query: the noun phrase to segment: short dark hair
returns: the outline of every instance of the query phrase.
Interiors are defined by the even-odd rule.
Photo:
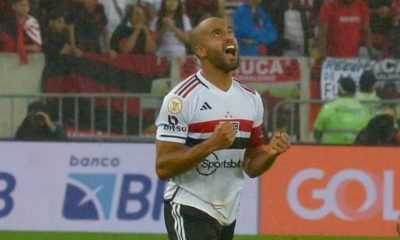
[[[65,10],[64,10],[60,8],[53,8],[55,9],[51,9],[48,16],[49,20],[53,20],[58,19],[62,17],[65,17],[66,13]]]
[[[27,109],[28,113],[39,112],[39,111],[48,113],[49,111],[47,104],[41,101],[35,101],[29,104]]]
[[[373,88],[377,80],[374,73],[371,71],[367,70],[362,73],[359,83],[360,89],[360,91],[371,91]]]
[[[341,89],[346,93],[344,94],[349,94],[354,95],[356,90],[356,84],[354,80],[350,77],[340,77],[339,82],[339,89]]]

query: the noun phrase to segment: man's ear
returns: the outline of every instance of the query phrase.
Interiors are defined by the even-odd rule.
[[[206,49],[203,47],[199,45],[198,44],[195,48],[195,54],[200,58],[204,58],[206,55]]]

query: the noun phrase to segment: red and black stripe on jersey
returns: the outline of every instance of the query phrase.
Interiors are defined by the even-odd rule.
[[[192,92],[197,86],[202,85],[207,88],[209,87],[199,79],[196,74],[194,74],[185,80],[179,88],[174,92],[175,94],[184,98],[188,96],[190,92]]]
[[[256,91],[246,86],[240,82],[241,81],[235,78],[232,79],[237,82],[243,89],[255,95],[256,95]]]
[[[246,120],[242,119],[223,119],[219,120],[215,120],[195,123],[189,125],[189,133],[204,134],[209,134],[213,132],[216,126],[222,122],[227,122],[225,121],[234,122],[239,122],[239,127],[238,132],[249,133],[249,137],[236,137],[232,145],[227,149],[244,149],[248,147],[255,147],[259,146],[263,144],[263,130],[261,125],[255,128],[252,127],[253,121]],[[206,140],[202,138],[197,138],[187,137],[185,145],[191,147],[200,143]]]

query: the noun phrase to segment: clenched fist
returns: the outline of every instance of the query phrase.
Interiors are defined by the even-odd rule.
[[[270,150],[270,154],[273,155],[279,155],[289,149],[291,145],[291,141],[290,138],[287,133],[279,132],[275,132],[277,133],[274,133],[271,139],[269,144]]]
[[[223,122],[216,126],[212,135],[210,139],[215,145],[217,149],[222,149],[227,148],[232,145],[235,139],[236,132],[231,123],[227,122]]]

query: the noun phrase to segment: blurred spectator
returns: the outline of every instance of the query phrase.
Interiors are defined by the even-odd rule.
[[[189,42],[189,32],[191,31],[192,27],[190,20],[187,15],[184,14],[182,1],[178,0],[163,0],[157,18],[155,18],[151,24],[151,28],[156,31],[159,35],[158,40],[157,55],[163,57],[169,57],[167,58],[178,56],[183,58],[186,54],[186,47]]]
[[[30,6],[30,14],[36,18],[37,19],[39,18],[40,14],[40,0],[29,0]]]
[[[382,55],[386,58],[391,58],[400,59],[400,43],[399,45],[400,39],[400,24],[393,28],[388,38],[388,42],[386,47],[383,51],[383,53]]]
[[[262,0],[247,0],[235,10],[233,18],[233,23],[235,34],[237,38],[239,44],[240,54],[242,56],[262,56],[267,54],[267,45],[274,43],[277,39],[277,34],[276,30],[271,21],[267,13],[259,6]]]
[[[319,16],[320,10],[324,2],[324,0],[312,0],[312,5],[310,11],[308,15],[308,25],[309,45],[308,53],[309,51],[309,56],[315,59],[321,58],[320,57],[320,53],[318,44],[319,28],[320,25],[319,20]]]
[[[69,42],[67,30],[67,26],[65,22],[64,9],[56,9],[49,13],[49,21],[47,27],[43,31],[44,52],[46,57],[46,63],[58,62],[59,56],[66,54],[72,54],[72,48]]]
[[[400,98],[400,92],[399,92],[395,81],[385,81],[383,85],[383,87],[378,88],[377,91],[377,95],[382,99],[395,99]]]
[[[16,140],[33,141],[66,141],[67,139],[64,129],[53,122],[50,115],[47,105],[39,101],[31,103],[28,107],[28,111],[26,116],[21,124],[18,128],[15,137]]]
[[[392,0],[392,7],[391,9],[393,17],[393,22],[394,26],[398,26],[400,23],[400,0]]]
[[[362,102],[364,101],[366,103],[363,103],[367,108],[372,116],[376,113],[380,104],[379,103],[380,98],[378,97],[375,89],[375,85],[377,81],[375,76],[373,72],[371,71],[364,71],[361,76],[359,82],[359,90],[356,94],[356,98]]]
[[[389,112],[387,111],[380,112],[369,121],[367,126],[360,131],[355,140],[354,144],[357,145],[397,145],[400,143],[399,139],[400,135],[397,126],[395,113],[393,108],[390,108],[393,110]]]
[[[17,52],[19,55],[22,62],[26,64],[29,61],[28,54],[29,53],[41,52],[42,45],[42,41],[40,29],[39,25],[36,19],[29,15],[30,8],[28,0],[12,0],[11,4],[14,14],[14,16],[7,20],[3,22],[2,28],[3,32],[1,41],[3,42],[3,51],[10,52]]]
[[[383,85],[383,87],[377,88],[377,95],[382,99],[392,100],[396,100],[400,99],[400,93],[398,90],[397,84],[396,83],[397,81],[392,80],[390,81],[385,81]],[[394,108],[396,113],[399,112],[400,112],[400,105],[398,104],[396,104],[392,107]],[[397,117],[399,116],[397,115],[396,115]]]
[[[139,0],[141,5],[144,7],[147,18],[150,24],[156,17],[157,17],[159,9],[161,5],[161,4],[160,0]]]
[[[319,35],[320,53],[322,61],[326,57],[358,57],[359,49],[362,46],[363,39],[370,58],[375,58],[377,57],[373,51],[372,44],[371,31],[369,26],[370,18],[369,10],[366,1],[362,0],[331,0],[324,3],[321,9],[319,17],[320,23]]]
[[[9,5],[9,0],[0,0],[0,23],[6,19],[12,16],[13,16],[13,11],[10,4]]]
[[[269,52],[268,55],[287,56],[304,56],[308,55],[308,19],[305,10],[299,0],[284,0],[280,1],[271,2],[271,7],[268,13],[278,33],[278,42],[269,48]]]
[[[100,0],[101,4],[103,5],[108,22],[107,27],[108,31],[110,34],[114,32],[116,28],[120,25],[123,20],[125,12],[127,7],[132,4],[133,0]]]
[[[111,47],[116,51],[121,53],[144,54],[154,54],[157,48],[156,41],[156,33],[149,28],[147,18],[144,7],[138,4],[128,7],[124,21],[118,27],[113,34],[111,40]]]
[[[82,4],[80,4],[74,8],[68,18],[68,23],[71,23],[71,27],[73,30],[70,39],[73,48],[77,47],[83,51],[87,51],[101,53],[103,52],[102,44],[104,44],[104,51],[110,54],[112,54],[109,43],[109,34],[107,28],[107,18],[105,14],[104,7],[96,0],[82,0]],[[102,43],[102,39],[104,40]]]
[[[317,143],[328,144],[352,144],[360,130],[366,126],[371,117],[367,109],[355,97],[356,85],[353,79],[349,77],[340,77],[338,84],[338,98],[333,101],[328,103],[323,106],[314,124],[314,136]]]
[[[43,72],[42,77],[42,91],[47,91],[45,86],[46,80],[56,73],[60,76],[64,76],[70,73],[69,69],[73,66],[67,61],[68,59],[64,56],[73,55],[73,50],[71,45],[69,42],[69,38],[67,26],[65,22],[64,13],[64,9],[53,9],[49,14],[48,19],[49,17],[48,23],[43,32],[44,50],[46,62]]]
[[[393,16],[391,10],[392,0],[369,0],[369,6],[371,14],[370,22],[370,26],[372,35],[372,40],[374,49],[381,51],[388,43],[388,38],[391,31],[393,27]]]
[[[188,15],[191,21],[192,26],[197,26],[200,21],[206,18],[214,16],[214,17],[219,16],[221,17],[220,14],[219,0],[184,0],[185,8]]]
[[[63,11],[65,16],[69,15],[72,10],[74,6],[78,4],[78,0],[40,0],[39,5],[39,21],[42,27],[46,26],[48,22],[50,13],[51,12],[55,9],[59,10],[58,11],[62,10]]]

